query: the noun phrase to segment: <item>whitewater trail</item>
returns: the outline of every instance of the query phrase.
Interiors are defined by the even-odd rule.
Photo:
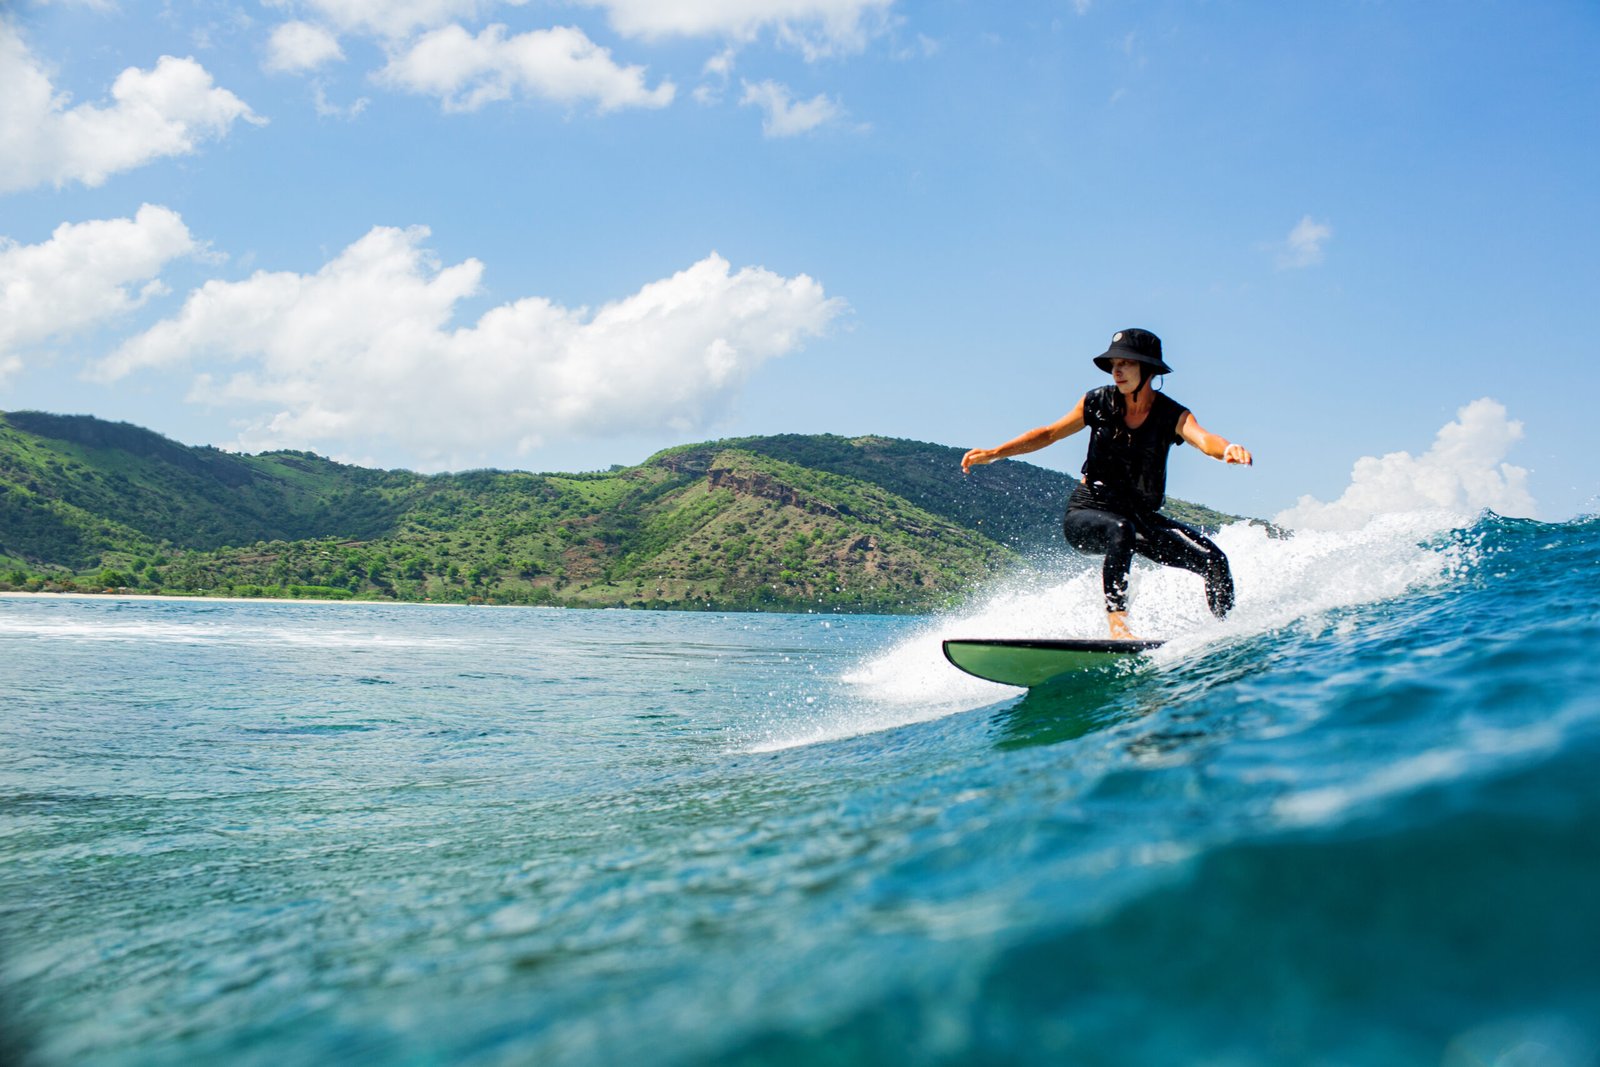
[[[1190,660],[1206,651],[1349,607],[1380,602],[1447,582],[1473,563],[1473,547],[1445,535],[1473,524],[1486,509],[1512,516],[1532,512],[1525,472],[1504,462],[1504,453],[1521,435],[1521,424],[1507,418],[1504,407],[1487,398],[1465,405],[1419,458],[1404,452],[1358,459],[1345,492],[1330,505],[1306,497],[1275,518],[1276,530],[1258,523],[1236,523],[1220,529],[1213,538],[1229,557],[1237,589],[1237,605],[1225,621],[1215,620],[1206,608],[1200,576],[1137,560],[1130,579],[1130,625],[1139,637],[1166,640],[1147,660],[1156,670]],[[842,674],[840,692],[753,747],[761,752],[833,740],[923,722],[1017,697],[1021,690],[965,676],[943,660],[941,640],[960,637],[1093,638],[1106,636],[1099,558],[1084,556],[1015,572],[982,591],[976,600],[954,612],[934,617],[890,648]]]

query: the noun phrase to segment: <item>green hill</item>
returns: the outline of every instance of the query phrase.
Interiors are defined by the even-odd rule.
[[[305,452],[279,451],[247,456],[179,444],[143,428],[85,417],[15,411],[0,417],[0,588],[545,604],[789,610],[922,611],[953,603],[982,580],[1023,557],[1060,551],[1058,521],[1072,478],[1015,460],[960,474],[960,449],[890,438],[787,435],[732,439],[671,448],[634,467],[584,475],[483,471],[429,476],[348,466]],[[1169,513],[1210,526],[1234,518],[1172,500]]]

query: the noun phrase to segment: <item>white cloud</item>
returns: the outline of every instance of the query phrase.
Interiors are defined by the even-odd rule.
[[[759,107],[764,111],[763,130],[768,137],[787,137],[805,133],[840,117],[841,109],[822,93],[805,102],[794,102],[787,87],[770,80],[757,83],[744,83],[744,94],[741,100],[742,105]]]
[[[729,47],[716,54],[704,64],[703,73],[725,79],[731,75],[735,62],[736,54],[735,49]]]
[[[146,204],[133,217],[60,225],[46,242],[25,246],[0,238],[0,363],[13,372],[20,369],[23,353],[47,341],[85,331],[136,308],[150,296],[165,291],[158,277],[168,262],[200,250],[178,214],[166,208]]]
[[[267,57],[263,65],[268,72],[303,73],[344,58],[337,37],[330,31],[319,25],[301,21],[293,21],[277,26],[270,34]]]
[[[462,19],[470,20],[496,5],[488,0],[307,0],[307,6],[319,14],[323,20],[342,31],[398,40],[420,30],[431,30]],[[522,0],[510,0],[514,5]]]
[[[355,453],[369,452],[379,439],[400,443],[428,470],[460,464],[513,440],[526,450],[549,438],[660,431],[686,432],[711,422],[731,403],[753,370],[823,332],[845,307],[806,275],[787,278],[757,267],[737,270],[716,254],[592,312],[529,297],[495,307],[470,326],[450,327],[457,303],[478,292],[484,268],[476,259],[443,268],[423,247],[427,229],[375,228],[314,274],[260,272],[241,282],[212,281],[192,293],[179,313],[130,341],[94,369],[109,382],[144,368],[175,366],[207,356],[246,365],[231,376],[202,375],[192,398],[274,410],[246,430],[238,444],[246,449],[343,445]]]
[[[1508,419],[1504,405],[1485,397],[1458,409],[1456,420],[1442,427],[1429,451],[1417,458],[1406,451],[1359,459],[1354,466],[1350,484],[1338,500],[1325,504],[1307,495],[1274,519],[1278,524],[1298,529],[1357,530],[1379,516],[1433,510],[1449,511],[1469,519],[1485,508],[1507,516],[1532,516],[1536,507],[1527,486],[1528,470],[1502,462],[1511,445],[1523,436],[1522,422]]]
[[[74,181],[97,187],[111,175],[164,157],[192,153],[203,138],[224,136],[237,119],[264,123],[235,95],[214,85],[210,74],[193,59],[162,56],[153,70],[125,69],[111,87],[113,104],[107,108],[86,104],[70,107],[13,27],[0,18],[0,146],[0,194],[52,182],[58,186]]]
[[[867,40],[888,25],[888,12],[894,0],[676,0],[670,4],[655,0],[583,0],[591,6],[603,7],[613,28],[624,35],[644,38],[717,36],[745,43],[769,28],[784,43],[798,47],[809,59],[862,50]]]
[[[459,26],[452,25],[425,34],[375,76],[381,83],[418,93],[437,96],[446,111],[470,111],[520,93],[569,104],[589,102],[602,112],[628,107],[662,108],[672,101],[676,89],[669,80],[647,89],[643,67],[616,65],[608,50],[595,44],[578,28],[558,27],[507,37],[505,25],[491,25],[475,37]]]
[[[702,68],[703,82],[692,91],[692,98],[704,106],[720,103],[728,86],[737,59],[737,49],[730,45],[707,60]]]
[[[1282,269],[1295,269],[1308,267],[1322,262],[1324,254],[1324,247],[1333,235],[1333,228],[1326,223],[1314,221],[1308,214],[1292,229],[1278,255],[1278,266]]]
[[[891,57],[898,61],[904,61],[930,58],[939,54],[942,49],[940,42],[935,39],[919,33],[909,44],[900,45],[891,51]]]
[[[353,120],[361,115],[369,105],[370,101],[368,97],[360,97],[349,105],[341,106],[332,102],[321,84],[314,86],[314,108],[319,117]]]

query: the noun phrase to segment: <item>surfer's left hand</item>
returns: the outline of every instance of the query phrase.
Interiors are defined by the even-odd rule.
[[[1253,458],[1250,452],[1239,444],[1230,444],[1224,449],[1223,461],[1228,464],[1253,465]]]

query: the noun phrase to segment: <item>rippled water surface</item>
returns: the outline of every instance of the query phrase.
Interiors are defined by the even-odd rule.
[[[1466,530],[1393,529],[1275,541],[1248,527],[1223,531],[1241,586],[1240,610],[1224,625],[1208,621],[1192,576],[1149,570],[1136,575],[1134,623],[1170,644],[1141,664],[1027,694],[956,675],[938,656],[941,635],[1094,633],[1092,572],[1020,577],[959,614],[931,619],[0,597],[0,928],[5,1054],[47,1064],[280,1063],[1311,1063],[1592,1064],[1600,1062],[1600,809],[1599,526],[1487,519]]]

